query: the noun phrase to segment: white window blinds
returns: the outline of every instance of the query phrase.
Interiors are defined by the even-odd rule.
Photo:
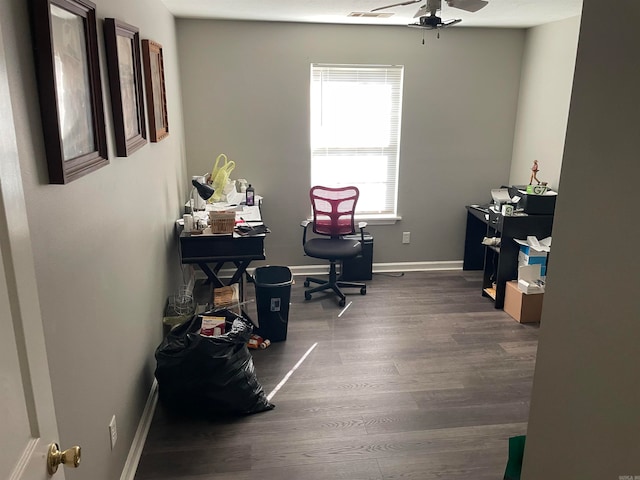
[[[399,156],[403,72],[403,66],[311,64],[311,184],[329,186],[355,185],[361,190],[356,212],[359,216],[375,218],[397,216],[397,179]]]

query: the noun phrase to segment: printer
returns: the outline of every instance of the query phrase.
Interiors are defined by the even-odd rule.
[[[519,197],[519,200],[516,206],[516,209],[530,215],[553,215],[554,213],[557,196],[557,192],[547,188],[541,193],[527,193],[527,185],[522,185],[518,186],[512,186],[508,187],[508,192],[511,197]],[[529,189],[535,192],[536,189]]]

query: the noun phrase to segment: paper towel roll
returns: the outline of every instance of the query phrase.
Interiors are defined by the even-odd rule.
[[[184,227],[184,231],[187,232],[191,232],[193,229],[193,217],[189,214],[184,214],[183,217]]]

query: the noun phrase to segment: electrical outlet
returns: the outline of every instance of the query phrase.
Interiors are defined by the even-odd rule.
[[[110,435],[111,449],[113,450],[116,444],[117,440],[117,435],[116,418],[114,414],[109,424],[109,431]]]
[[[402,243],[405,244],[409,244],[410,242],[410,232],[403,232],[402,237]]]

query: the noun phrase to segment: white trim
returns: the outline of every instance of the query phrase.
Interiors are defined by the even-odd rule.
[[[402,220],[402,216],[394,216],[372,217],[362,216],[356,215],[354,219],[356,221],[363,221],[367,223],[367,226],[374,225],[393,225]]]
[[[36,448],[41,440],[38,438],[30,438],[27,442],[22,454],[8,480],[20,480],[27,477],[25,476],[25,472],[32,458],[36,453],[37,455]]]
[[[157,403],[158,399],[158,387],[157,380],[154,379],[152,386],[135,435],[121,475],[119,480],[134,480],[135,475],[152,421]]]
[[[373,263],[373,273],[423,271],[461,270],[463,265],[463,261],[442,261],[438,262],[406,262],[384,263]],[[289,266],[293,276],[308,275],[327,275],[329,270],[328,265],[322,264],[317,265]]]
[[[462,270],[463,265],[463,261],[411,262],[377,263],[372,264],[373,273],[409,272],[412,271],[431,271]],[[293,276],[300,276],[327,275],[329,271],[328,264],[319,264],[315,265],[309,265],[289,266]],[[221,278],[231,278],[235,271],[231,269],[221,269],[218,275]],[[205,279],[206,277],[202,271],[198,269],[196,273],[197,278]],[[255,267],[246,269],[248,274],[253,275]]]
[[[443,261],[421,262],[406,262],[384,263],[373,264],[373,273],[396,272],[423,271],[463,270],[463,261]]]

